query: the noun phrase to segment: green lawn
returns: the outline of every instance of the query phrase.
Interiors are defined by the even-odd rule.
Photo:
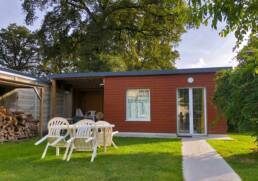
[[[233,134],[229,136],[234,139],[233,141],[211,140],[208,141],[217,151],[231,166],[239,175],[244,181],[258,181],[258,154],[257,150],[255,151],[253,150],[257,149],[256,145],[254,142],[254,138],[247,134],[246,135],[242,134]]]
[[[59,158],[54,155],[54,149],[51,148],[44,160],[39,160],[43,151],[44,145],[40,146],[34,146],[33,144],[35,140],[25,141],[17,143],[6,143],[0,145],[0,180],[95,180],[110,180],[115,181],[126,180],[130,180],[134,181],[139,180],[174,180],[172,181],[183,180],[182,175],[181,143],[179,139],[159,139],[137,138],[115,138],[115,141],[119,147],[118,149],[110,148],[104,154],[102,150],[100,150],[94,162],[90,163],[90,153],[74,153],[70,162],[62,161],[62,154]]]

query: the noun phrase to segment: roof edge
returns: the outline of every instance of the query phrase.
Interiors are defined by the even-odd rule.
[[[16,76],[26,79],[39,82],[39,83],[48,84],[51,82],[46,78],[43,78],[37,77],[31,74],[22,72],[15,70],[7,68],[1,67],[0,68],[0,72],[15,76]]]
[[[228,70],[233,68],[231,67],[209,67],[207,68],[191,68],[181,69],[161,70],[154,70],[136,71],[116,72],[86,72],[70,73],[54,74],[47,76],[51,79],[57,79],[72,78],[76,78],[105,77],[118,77],[137,76],[149,76],[168,75],[187,74],[209,73],[215,73],[222,70]]]

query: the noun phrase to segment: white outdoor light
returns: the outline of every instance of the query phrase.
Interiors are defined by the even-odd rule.
[[[187,82],[189,83],[193,83],[194,82],[194,78],[192,77],[188,77]]]

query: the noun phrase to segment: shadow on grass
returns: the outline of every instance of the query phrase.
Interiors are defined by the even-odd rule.
[[[83,178],[89,180],[148,180],[182,180],[181,161],[181,157],[173,155],[166,153],[160,153],[156,154],[147,153],[143,154],[117,155],[99,155],[93,164],[89,162],[90,158],[89,156],[85,157],[80,157],[74,158],[69,162],[58,160],[46,160],[41,162],[34,163],[29,163],[30,170],[23,168],[28,166],[28,164],[24,164],[24,167],[15,168],[10,172],[15,172],[15,174],[23,173],[27,175],[34,174],[35,179],[39,179],[43,178],[47,176],[50,179],[58,178],[60,179],[66,179]],[[4,171],[10,171],[9,168]]]
[[[252,165],[256,166],[258,170],[258,152],[254,150],[250,149],[251,152],[250,153],[240,154],[236,154],[229,156],[225,157],[226,160],[234,162],[238,162],[239,164],[243,164],[247,166]],[[258,175],[258,172],[257,173]]]
[[[90,153],[75,153],[72,159],[68,162],[57,158],[53,159],[53,156],[51,156],[47,159],[38,161],[36,161],[32,158],[21,160],[16,160],[13,164],[22,164],[25,166],[31,164],[36,168],[40,170],[45,168],[49,169],[54,168],[55,171],[59,170],[63,172],[67,171],[70,172],[77,172],[79,168],[82,169],[92,169],[97,172],[102,171],[120,170],[120,172],[126,174],[127,171],[131,172],[132,170],[136,173],[138,168],[142,171],[148,171],[148,174],[154,174],[151,172],[160,171],[170,171],[179,166],[177,166],[181,161],[181,156],[168,153],[131,153],[120,155],[107,154],[109,155],[99,154],[93,163],[90,162]],[[19,172],[17,173],[24,171],[24,167],[21,167],[20,170],[16,168],[16,169],[12,171]]]
[[[174,142],[178,142],[181,140],[178,138],[150,138],[132,137],[115,137],[113,138],[115,141],[119,141],[119,144],[123,146],[124,145],[142,144],[157,143],[163,143]],[[28,143],[30,143],[35,144],[33,143],[40,139],[40,137],[32,139],[15,142],[11,142],[7,143],[4,144],[14,145]]]
[[[116,143],[118,140],[119,146],[120,146],[138,145],[139,144],[141,145],[146,144],[151,144],[149,143],[153,144],[158,143],[158,144],[163,143],[180,142],[180,139],[174,138],[138,138],[132,137],[134,138],[128,137],[115,137],[113,138]]]
[[[224,157],[225,159],[231,166],[240,176],[243,180],[249,181],[257,181],[258,179],[258,152],[254,151],[253,152],[242,154],[235,154],[230,156]]]

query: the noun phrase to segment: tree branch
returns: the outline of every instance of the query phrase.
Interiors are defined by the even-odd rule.
[[[97,23],[97,21],[95,17],[94,16],[94,15],[86,5],[84,2],[80,1],[79,4],[77,4],[73,3],[68,0],[67,0],[67,4],[68,4],[76,8],[85,10],[91,19],[96,23]]]

